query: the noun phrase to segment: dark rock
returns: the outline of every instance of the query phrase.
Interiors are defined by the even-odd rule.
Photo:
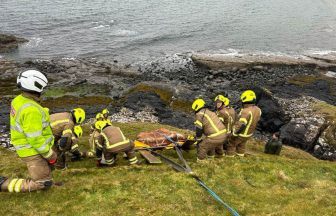
[[[8,52],[18,48],[19,44],[22,43],[28,42],[28,40],[11,35],[0,34],[0,53],[3,52]]]
[[[145,107],[149,107],[153,109],[158,117],[161,123],[176,126],[178,127],[192,129],[193,127],[193,118],[185,113],[173,110],[166,104],[161,100],[160,96],[154,93],[148,92],[143,92],[139,91],[127,96],[125,103],[122,106],[130,109],[136,112],[142,111]]]
[[[316,142],[323,129],[325,123],[324,119],[311,117],[306,117],[308,118],[294,118],[287,124],[281,128],[281,138],[284,144],[290,145],[296,147],[298,147],[307,151],[313,151]]]

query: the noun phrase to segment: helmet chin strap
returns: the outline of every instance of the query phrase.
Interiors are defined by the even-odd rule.
[[[221,110],[223,108],[224,104],[225,103],[221,102],[221,106],[217,108],[217,105],[215,105],[215,109],[217,110]]]

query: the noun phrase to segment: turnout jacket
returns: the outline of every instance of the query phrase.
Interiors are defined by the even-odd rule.
[[[99,135],[100,136],[95,136],[94,140],[95,144],[96,147],[101,150],[113,153],[116,153],[123,152],[132,148],[132,146],[130,140],[126,138],[122,132],[119,127],[109,126],[108,126],[103,129]]]
[[[223,123],[225,126],[227,130],[227,133],[231,133],[232,132],[232,128],[235,122],[236,118],[236,113],[234,109],[230,107],[224,107],[219,110],[217,110],[216,114]]]
[[[71,139],[73,135],[74,137],[73,130],[75,124],[73,120],[72,114],[67,112],[62,112],[64,113],[58,113],[50,115],[51,125],[52,131],[55,137],[55,140],[56,142],[62,138],[60,137],[65,137],[67,138],[67,142],[66,144],[67,146],[71,145]]]
[[[194,123],[196,127],[196,136],[199,141],[202,137],[202,135],[206,136],[208,138],[216,138],[222,135],[226,134],[227,131],[224,125],[217,115],[213,112],[206,108],[203,108],[196,113],[195,121]]]
[[[262,113],[260,108],[257,106],[252,104],[250,105],[245,105],[246,107],[241,110],[238,116],[238,120],[235,124],[233,130],[233,135],[248,138],[246,137],[251,137],[256,129],[258,123],[260,119]],[[244,128],[241,132],[237,131],[244,127]],[[239,134],[236,133],[240,132],[239,133]]]
[[[11,104],[10,119],[10,123],[11,141],[19,157],[23,158],[37,155],[41,155],[45,158],[49,158],[52,154],[52,148],[54,141],[54,137],[50,125],[50,118],[49,114],[48,109],[43,108],[38,102],[38,98],[28,93],[24,93],[14,98]]]

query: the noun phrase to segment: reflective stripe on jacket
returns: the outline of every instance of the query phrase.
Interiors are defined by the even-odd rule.
[[[235,123],[233,135],[243,137],[251,137],[256,129],[256,128],[261,116],[261,110],[258,106],[254,105],[248,105],[247,107],[243,108],[239,114],[238,121]],[[236,134],[235,131],[239,130],[239,129],[242,125],[246,125],[245,129],[239,134]]]
[[[16,150],[17,154],[21,157],[27,157],[36,155],[40,154],[45,158],[49,157],[52,153],[51,148],[54,142],[54,137],[50,125],[50,119],[48,111],[41,106],[35,101],[33,100],[33,96],[30,97],[29,94],[22,94],[13,99],[11,106],[10,120],[11,132],[11,141]]]
[[[110,152],[114,152],[116,153],[130,148],[130,140],[126,138],[122,132],[119,127],[109,126],[102,130],[101,135],[103,138],[103,145],[106,150]]]
[[[203,109],[196,113],[196,120],[194,123],[196,127],[204,129],[203,130],[204,135],[210,138],[216,137],[223,134],[226,134],[226,129],[224,125],[216,114],[208,109]]]
[[[230,133],[232,132],[232,128],[235,122],[236,116],[235,110],[233,108],[229,107],[224,107],[216,112],[216,113],[225,126],[229,134]]]
[[[64,113],[57,113],[50,115],[51,126],[53,133],[55,137],[55,141],[57,141],[62,137],[67,137],[69,138],[68,141],[70,145],[70,139],[73,135],[73,131],[72,133],[75,124],[74,123],[72,118],[72,114],[67,112],[62,112]]]

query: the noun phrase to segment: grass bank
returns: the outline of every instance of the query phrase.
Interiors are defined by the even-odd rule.
[[[65,182],[64,186],[51,188],[51,190],[28,194],[18,194],[0,193],[0,214],[5,215],[229,215],[226,211],[219,205],[192,179],[181,173],[176,172],[166,165],[144,165],[133,167],[128,167],[127,162],[119,158],[117,167],[104,169],[97,169],[93,160],[87,160],[71,163],[68,170],[63,172],[55,171],[54,176],[55,180]],[[336,215],[336,168],[335,163],[324,161],[319,161],[303,151],[288,147],[285,147],[280,157],[262,154],[263,144],[253,140],[248,146],[250,155],[244,158],[224,158],[202,163],[195,163],[195,152],[184,153],[194,171],[216,192],[242,215]],[[24,164],[19,161],[15,154],[0,148],[0,174],[15,177],[25,177],[27,173]],[[134,138],[138,132],[162,127],[156,124],[137,123],[135,124],[118,124],[129,138]],[[83,149],[87,148],[87,136],[82,139]],[[177,158],[173,151],[165,151],[164,154]]]

